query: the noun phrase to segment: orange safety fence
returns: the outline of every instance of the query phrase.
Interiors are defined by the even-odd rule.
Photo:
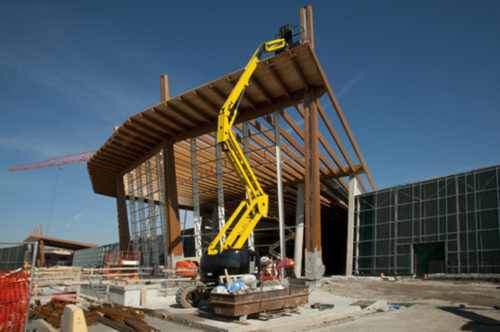
[[[29,300],[29,288],[30,276],[29,272],[23,271],[9,271],[7,274],[0,270],[0,331],[11,332],[24,331]]]

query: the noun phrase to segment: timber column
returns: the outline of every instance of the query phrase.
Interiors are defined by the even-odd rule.
[[[129,249],[130,239],[130,233],[129,229],[128,220],[125,191],[123,179],[123,175],[118,175],[116,179],[117,199],[116,198],[117,204],[118,224],[119,238],[120,250],[125,251]]]
[[[322,260],[321,239],[321,216],[320,193],[319,143],[318,130],[318,114],[317,97],[313,91],[307,91],[304,96],[305,162],[305,244],[306,251],[305,264],[305,278],[312,280],[317,280],[321,278],[325,270]],[[302,31],[301,38],[308,43],[314,51],[314,40],[312,14],[312,7],[308,5],[301,8],[301,25]]]
[[[179,211],[177,187],[174,148],[174,143],[169,141],[167,137],[164,141],[163,152],[163,156],[165,187],[165,202],[166,224],[166,239],[168,258],[166,256],[166,265],[172,268],[175,266],[175,262],[183,257],[183,251],[181,235],[181,230],[179,216]],[[168,78],[166,74],[161,77],[161,94],[162,102],[166,102],[169,98]]]

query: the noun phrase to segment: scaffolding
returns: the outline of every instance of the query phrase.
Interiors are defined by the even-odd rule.
[[[164,264],[165,254],[165,246],[163,238],[166,232],[165,223],[165,201],[163,173],[161,159],[162,161],[161,153],[157,153],[134,169],[127,174],[127,187],[130,223],[132,232],[131,242],[133,250],[142,252],[142,266],[158,266]]]
[[[422,246],[441,246],[444,250],[442,269],[438,259],[429,262],[429,272],[462,273],[500,273],[500,166],[491,167],[392,188],[361,195],[356,198],[356,233],[354,265],[357,274],[374,274],[387,273],[401,275],[417,274],[419,267],[419,256],[417,252]]]

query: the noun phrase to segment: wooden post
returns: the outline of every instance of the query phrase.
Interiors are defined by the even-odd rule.
[[[174,143],[168,141],[166,138],[164,141],[163,153],[165,188],[165,202],[166,224],[166,239],[167,253],[170,258],[169,266],[173,268],[175,257],[184,255],[183,253],[179,215],[178,196],[177,189],[175,164]],[[161,77],[161,101],[166,103],[170,98],[168,76],[163,74]]]
[[[168,76],[164,74],[164,75],[161,76],[161,101],[164,102],[170,99],[169,94],[169,89]]]
[[[44,266],[45,264],[45,256],[44,245],[44,241],[42,240],[40,240],[39,243],[40,250],[39,251],[40,255],[39,266]]]
[[[178,197],[177,192],[176,174],[174,150],[174,144],[164,140],[164,154],[165,184],[166,188],[165,192],[166,200],[165,204],[166,208],[166,213],[167,245],[168,253],[174,257],[183,255],[183,253],[179,215]],[[173,261],[171,262],[173,268]]]
[[[130,233],[129,229],[128,220],[125,191],[123,179],[123,175],[118,175],[116,179],[117,192],[117,196],[116,200],[117,204],[118,224],[120,250],[125,251],[129,249],[130,239]]]

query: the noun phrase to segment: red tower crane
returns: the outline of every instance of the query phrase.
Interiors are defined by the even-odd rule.
[[[57,166],[62,166],[62,165],[75,163],[88,161],[93,155],[97,151],[93,150],[93,151],[82,152],[53,158],[43,161],[28,164],[18,165],[11,167],[8,171],[17,171],[48,167]]]

